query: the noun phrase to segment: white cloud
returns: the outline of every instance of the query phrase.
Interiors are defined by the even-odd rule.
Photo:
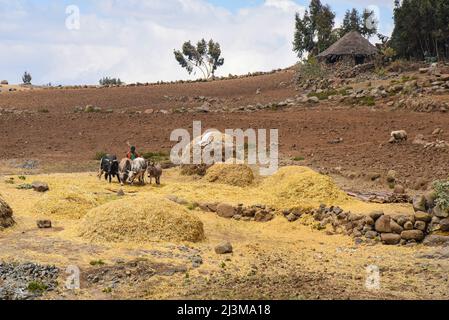
[[[218,75],[237,74],[290,66],[297,61],[291,46],[294,28],[294,11],[303,11],[302,7],[289,0],[267,0],[261,5],[233,12],[214,6],[203,0],[98,0],[92,3],[87,11],[81,6],[81,28],[78,32],[65,29],[65,8],[61,5],[34,5],[26,0],[22,0],[13,5],[6,6],[6,13],[2,22],[9,30],[5,40],[0,43],[0,68],[4,73],[0,78],[8,77],[10,81],[18,81],[22,72],[26,69],[32,73],[36,83],[95,83],[103,76],[119,77],[128,82],[185,79],[189,77],[186,71],[181,69],[173,57],[173,50],[180,47],[184,40],[213,39],[221,43],[226,64],[218,71]],[[11,1],[0,0],[0,5]]]

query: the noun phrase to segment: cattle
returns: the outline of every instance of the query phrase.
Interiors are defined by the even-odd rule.
[[[145,159],[140,157],[132,161],[131,165],[131,169],[129,172],[128,182],[132,185],[134,184],[135,179],[138,179],[139,183],[143,185],[145,184],[145,174],[147,170],[148,165],[146,160]]]
[[[118,174],[118,172],[119,164],[116,156],[114,155],[106,155],[101,159],[100,164],[100,170],[99,168],[98,178],[101,179],[102,175],[105,174],[105,179],[110,181],[108,182],[110,183],[112,182],[112,178],[117,176],[117,177],[120,183],[120,178]]]
[[[126,158],[123,158],[119,164],[119,176],[122,187],[123,185],[126,181],[127,181],[129,176],[129,172],[131,171],[132,166],[132,162],[130,159]]]
[[[152,178],[155,178],[156,184],[159,185],[160,185],[160,179],[162,175],[162,169],[159,163],[157,166],[154,162],[150,162],[148,166],[148,177],[150,180],[150,185],[152,182]]]

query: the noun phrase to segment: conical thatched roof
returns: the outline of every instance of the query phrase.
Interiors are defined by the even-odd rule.
[[[338,56],[349,55],[358,55],[369,56],[374,55],[378,53],[378,49],[366,39],[362,35],[356,31],[352,31],[344,36],[338,41],[332,45],[326,50],[319,54],[318,57]]]

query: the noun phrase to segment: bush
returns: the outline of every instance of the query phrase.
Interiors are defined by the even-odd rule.
[[[167,161],[171,158],[170,157],[168,153],[161,151],[157,152],[146,152],[142,154],[142,156],[144,159],[156,162],[160,162]]]
[[[99,84],[103,86],[114,85],[121,85],[124,83],[119,79],[121,78],[115,78],[105,77],[99,80]]]
[[[24,75],[22,76],[22,80],[24,84],[30,85],[32,80],[32,78],[31,74],[25,71]]]
[[[299,76],[300,79],[318,79],[323,78],[326,76],[326,72],[321,66],[316,57],[312,56],[311,56],[304,62],[299,64],[298,68]]]
[[[439,206],[444,210],[445,210],[449,209],[449,180],[445,180],[447,181],[438,181],[434,183],[434,189],[436,193],[436,204]]]
[[[106,155],[107,157],[107,153],[106,153],[102,151],[98,152],[97,152],[94,158],[94,160],[98,160],[99,161],[105,157]]]

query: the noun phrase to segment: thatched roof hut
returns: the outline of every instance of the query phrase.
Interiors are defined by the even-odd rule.
[[[348,33],[339,40],[317,56],[320,61],[324,61],[328,63],[334,63],[343,59],[351,60],[356,64],[362,64],[368,61],[378,54],[379,50],[359,33],[357,31],[353,31]]]

